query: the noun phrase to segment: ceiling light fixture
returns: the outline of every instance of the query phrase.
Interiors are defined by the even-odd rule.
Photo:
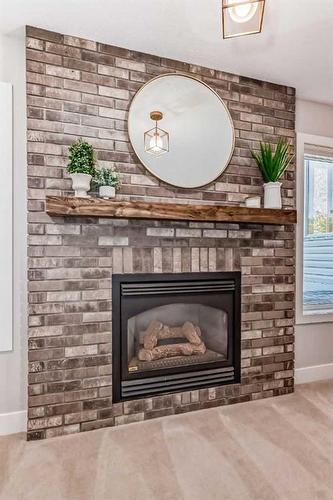
[[[163,120],[163,113],[159,111],[151,111],[150,116],[151,120],[155,121],[155,127],[145,132],[144,137],[144,141],[145,151],[150,154],[157,156],[159,156],[169,151],[169,134],[165,131],[158,127],[158,121]]]
[[[261,33],[265,6],[265,0],[222,0],[222,18],[223,38],[230,38],[238,36]]]

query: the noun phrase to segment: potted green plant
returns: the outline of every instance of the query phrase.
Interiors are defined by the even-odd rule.
[[[120,181],[120,177],[118,172],[112,167],[110,168],[102,168],[96,172],[95,178],[94,180],[99,188],[99,193],[100,197],[102,197],[106,199],[115,197],[115,190],[119,187]]]
[[[287,168],[293,160],[294,156],[291,152],[291,145],[284,139],[280,138],[274,152],[272,144],[266,143],[260,143],[260,152],[251,151],[252,157],[256,162],[261,172],[265,182],[264,185],[264,208],[282,208],[281,191],[282,184],[279,181]]]
[[[81,138],[80,138],[71,145],[69,149],[69,162],[67,168],[67,170],[72,180],[72,187],[75,192],[75,197],[88,197],[87,193],[90,189],[90,184],[92,179],[96,173],[96,157],[92,146],[88,142]]]

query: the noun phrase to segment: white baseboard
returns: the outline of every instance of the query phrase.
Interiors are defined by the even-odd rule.
[[[26,432],[27,426],[27,411],[17,411],[19,412],[6,413],[0,414],[0,435],[6,435],[21,432]]]
[[[306,383],[323,380],[329,379],[333,378],[333,363],[326,364],[313,366],[295,369],[295,383],[298,384]]]

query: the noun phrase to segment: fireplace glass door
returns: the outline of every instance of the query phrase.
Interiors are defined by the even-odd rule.
[[[136,371],[147,371],[192,365],[228,359],[228,315],[226,311],[198,303],[172,303],[149,309],[130,318],[127,322],[127,349],[128,371],[132,373]]]

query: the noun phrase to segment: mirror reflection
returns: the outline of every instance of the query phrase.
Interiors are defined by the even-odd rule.
[[[231,117],[225,104],[215,91],[205,84],[197,79],[180,74],[165,74],[151,80],[140,89],[134,97],[130,108],[128,121],[129,135],[132,145],[139,159],[148,171],[163,181],[172,185],[185,188],[195,188],[211,183],[220,176],[230,161],[234,147],[234,129]]]

